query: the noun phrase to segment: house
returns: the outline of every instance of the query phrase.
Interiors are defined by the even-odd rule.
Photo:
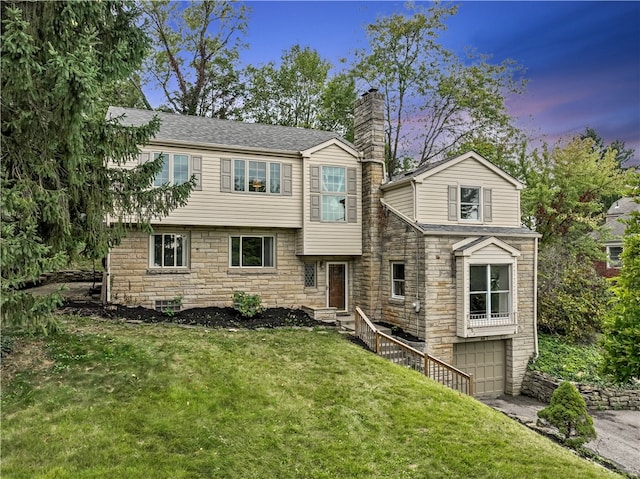
[[[625,220],[630,219],[631,213],[635,211],[640,212],[640,205],[631,198],[625,197],[615,201],[607,211],[605,223],[604,227],[608,234],[607,238],[604,242],[604,246],[606,253],[606,261],[600,261],[595,264],[596,269],[602,276],[607,277],[618,276],[621,265],[622,239],[626,227]]]
[[[323,311],[345,313],[353,309],[354,265],[362,254],[361,158],[354,146],[334,133],[110,107],[108,117],[122,117],[125,124],[140,125],[159,115],[161,122],[160,130],[151,143],[142,149],[139,160],[143,162],[162,154],[166,160],[156,182],[184,182],[196,174],[198,183],[186,206],[176,209],[169,216],[153,222],[154,235],[132,231],[121,245],[112,249],[107,260],[107,301],[164,310],[169,308],[230,305],[235,290],[261,295],[264,304],[269,307],[317,306],[320,316]]]
[[[425,351],[474,375],[478,395],[519,394],[529,358],[537,351],[536,322],[536,288],[537,234],[520,226],[520,183],[475,152],[440,161],[385,181],[383,95],[372,89],[355,102],[355,144],[326,132],[161,114],[162,128],[152,143],[142,149],[140,161],[166,154],[166,166],[160,181],[184,181],[194,173],[200,180],[187,205],[154,224],[154,234],[133,233],[108,255],[109,301],[161,309],[177,306],[177,297],[184,307],[230,305],[234,289],[261,295],[266,306],[305,307],[319,318],[351,313],[357,305],[373,320],[396,325],[424,341]],[[132,123],[149,121],[154,112],[111,108],[108,115],[124,115]]]

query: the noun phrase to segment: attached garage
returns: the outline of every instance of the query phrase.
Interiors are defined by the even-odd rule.
[[[497,396],[503,394],[505,390],[506,367],[505,366],[506,359],[505,344],[505,340],[493,340],[487,341],[460,343],[454,345],[454,365],[459,369],[468,373],[472,374],[475,379],[475,394],[483,396]]]

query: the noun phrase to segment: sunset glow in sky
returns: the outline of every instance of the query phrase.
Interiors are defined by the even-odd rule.
[[[440,37],[445,46],[462,54],[467,46],[483,53],[492,54],[495,62],[511,57],[525,67],[529,81],[526,94],[508,102],[511,114],[519,118],[518,125],[537,137],[553,144],[559,139],[577,135],[588,126],[593,127],[608,143],[619,138],[635,151],[636,164],[640,162],[640,2],[495,2],[456,2],[459,13],[447,21],[448,30]],[[403,10],[403,2],[390,1],[318,2],[294,1],[288,2],[253,1],[247,3],[251,8],[247,41],[250,48],[240,56],[244,62],[258,64],[279,60],[283,51],[296,43],[314,48],[336,66],[340,58],[351,60],[354,49],[366,47],[364,27],[380,16]]]

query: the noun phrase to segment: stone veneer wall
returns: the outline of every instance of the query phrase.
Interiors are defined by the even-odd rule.
[[[518,303],[518,334],[511,336],[494,336],[465,339],[457,336],[458,282],[456,276],[456,260],[452,252],[452,246],[464,238],[460,236],[427,236],[425,239],[427,276],[425,310],[427,321],[427,344],[429,353],[449,363],[453,363],[454,343],[506,339],[506,381],[505,392],[509,394],[519,394],[528,362],[535,350],[534,300],[536,296],[534,277],[535,263],[535,240],[530,238],[500,237],[501,240],[519,250],[521,254],[517,261],[518,279],[517,289]]]
[[[256,228],[243,229],[218,227],[206,228],[164,227],[156,227],[156,233],[169,232],[188,233],[190,237],[190,268],[183,272],[161,272],[149,269],[149,235],[139,232],[132,232],[120,245],[111,251],[110,265],[111,302],[128,305],[140,305],[153,308],[156,300],[171,300],[181,295],[183,308],[213,306],[231,306],[233,290],[241,290],[251,294],[260,294],[266,307],[298,308],[302,306],[317,307],[326,307],[326,266],[317,268],[317,286],[313,288],[304,288],[304,262],[309,261],[324,262],[334,260],[349,261],[349,270],[354,266],[350,258],[336,257],[308,258],[300,257],[295,254],[295,230]],[[239,234],[276,235],[276,268],[267,268],[263,270],[229,268],[229,236]]]
[[[385,150],[384,127],[384,96],[375,90],[371,90],[356,101],[354,107],[354,144],[357,149],[363,152],[362,167],[362,255],[357,263],[354,278],[354,297],[355,305],[361,307],[370,318],[376,318],[380,316],[380,300],[378,294],[378,290],[380,286],[381,247],[380,242],[380,227],[383,220],[381,204],[380,200],[382,196],[380,187],[384,181],[384,154]]]
[[[640,410],[640,389],[632,390],[616,389],[589,385],[577,383],[573,383],[579,391],[584,399],[589,409],[613,409]],[[543,373],[535,371],[527,371],[522,386],[522,394],[535,398],[548,404],[553,393],[560,383],[557,379]]]
[[[417,337],[424,339],[425,335],[424,313],[423,315],[425,297],[424,293],[425,275],[423,236],[422,232],[411,226],[391,212],[386,212],[384,219],[384,228],[381,233],[382,255],[380,276],[375,293],[382,305],[380,317],[374,319],[398,326]],[[392,281],[391,268],[392,262],[403,262],[405,266],[405,299],[391,298],[391,285]],[[422,310],[418,314],[414,311],[413,304],[416,300],[420,301]]]

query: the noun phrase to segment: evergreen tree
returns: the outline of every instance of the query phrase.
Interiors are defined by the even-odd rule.
[[[168,185],[155,189],[150,188],[154,177],[161,167],[161,159],[132,168],[125,163],[138,157],[138,145],[147,143],[159,126],[157,121],[138,127],[122,126],[120,119],[106,120],[98,102],[106,88],[129,77],[140,64],[149,44],[138,24],[139,14],[134,3],[126,0],[105,2],[3,2],[1,6],[2,31],[1,46],[2,129],[0,266],[1,270],[1,300],[3,327],[48,325],[48,313],[61,301],[59,296],[35,297],[21,290],[26,283],[37,280],[42,273],[57,269],[79,254],[89,258],[102,258],[126,233],[127,225],[140,221],[148,228],[150,218],[164,215],[177,206],[185,204],[192,186],[191,182],[176,187]]]

